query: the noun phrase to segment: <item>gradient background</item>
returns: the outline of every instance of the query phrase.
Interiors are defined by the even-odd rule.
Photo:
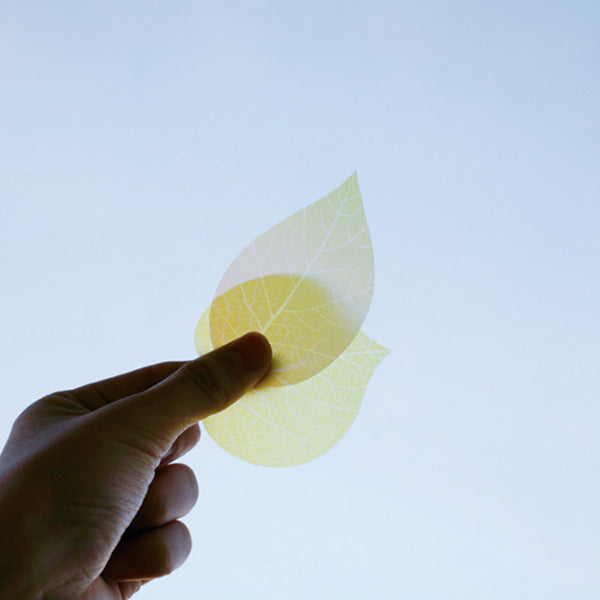
[[[392,351],[374,375],[357,422],[338,446],[315,462],[289,469],[258,468],[230,457],[206,436],[186,459],[198,474],[200,503],[186,520],[196,542],[189,560],[176,574],[146,586],[139,598],[270,599],[596,599],[600,593],[599,376],[600,150],[600,7],[597,2],[320,2],[3,2],[0,9],[0,181],[1,323],[3,390],[0,406],[0,438],[3,442],[16,415],[37,397],[151,363],[194,357],[193,330],[229,263],[249,241],[282,219],[331,191],[357,169],[375,249],[376,286],[364,331]]]

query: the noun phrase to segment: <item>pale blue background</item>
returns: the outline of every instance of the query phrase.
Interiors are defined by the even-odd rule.
[[[147,586],[139,598],[268,599],[594,599],[600,597],[599,301],[600,8],[597,2],[319,2],[3,2],[0,11],[0,209],[2,378],[0,437],[3,441],[15,416],[38,396],[151,363],[194,356],[193,330],[230,261],[254,236],[330,191],[357,169],[374,243],[377,274],[374,300],[364,330],[392,351],[375,374],[355,427],[332,451],[313,463],[290,469],[259,469],[228,456],[206,436],[189,456],[202,488],[198,506],[186,520],[196,542],[191,558],[176,574]]]

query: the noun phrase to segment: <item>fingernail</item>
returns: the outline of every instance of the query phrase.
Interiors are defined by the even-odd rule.
[[[238,353],[242,359],[244,369],[251,374],[258,370],[271,360],[272,351],[269,342],[265,336],[257,332],[251,332],[236,340],[229,345],[231,349]]]

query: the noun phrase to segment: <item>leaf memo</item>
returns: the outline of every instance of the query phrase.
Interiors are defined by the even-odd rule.
[[[298,464],[312,460],[333,446],[349,428],[357,415],[369,379],[377,365],[388,351],[359,331],[371,303],[374,277],[373,251],[355,173],[332,193],[281,222],[257,238],[239,254],[221,280],[212,304],[196,327],[196,346],[201,355],[250,331],[260,331],[267,336],[273,349],[273,369],[261,384],[225,411],[205,419],[204,424],[209,434],[220,446],[237,457],[258,465],[281,466]]]

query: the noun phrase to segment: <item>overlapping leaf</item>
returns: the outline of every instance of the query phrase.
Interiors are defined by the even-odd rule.
[[[352,425],[359,411],[368,382],[376,367],[388,351],[360,331],[339,358],[312,378],[285,387],[265,386],[250,392],[229,408],[204,420],[205,428],[215,442],[231,454],[241,459],[258,465],[271,466],[289,466],[304,463],[321,455],[337,443]],[[201,355],[212,348],[210,337],[208,313],[204,313],[196,329],[196,346]]]
[[[347,431],[357,414],[370,376],[387,351],[359,331],[371,303],[374,275],[372,246],[355,173],[331,194],[286,219],[259,237],[241,252],[224,275],[210,308],[203,316],[196,329],[196,343],[200,354],[222,345],[250,331],[262,331],[269,339],[274,351],[273,369],[262,385],[227,410],[204,420],[207,431],[227,451],[247,461],[264,465],[292,465],[311,460],[333,446]]]

